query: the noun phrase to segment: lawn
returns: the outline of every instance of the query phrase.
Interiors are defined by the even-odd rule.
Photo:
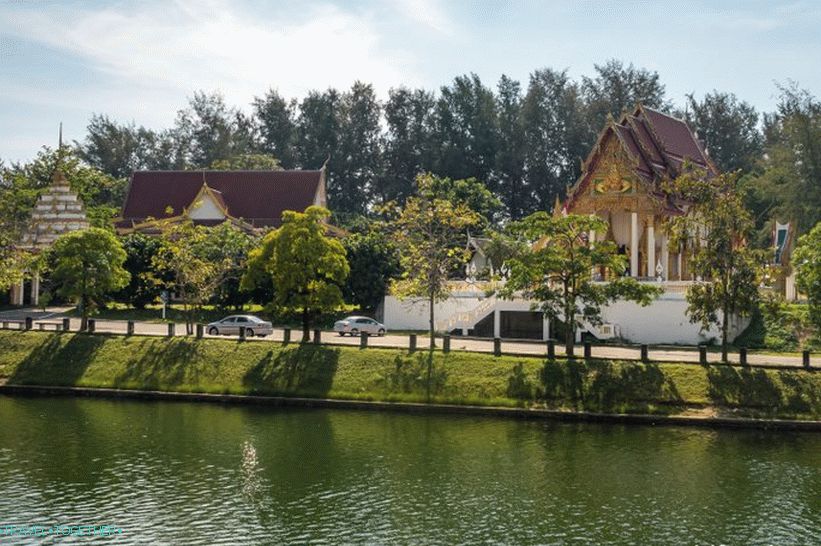
[[[697,411],[720,415],[814,419],[821,419],[821,373],[801,370],[767,370],[681,364],[649,364],[614,361],[547,361],[535,358],[421,351],[410,355],[407,351],[256,342],[246,343],[230,340],[99,335],[34,332],[0,331],[0,380],[13,384],[32,384],[216,393],[253,394],[370,400],[541,407],[606,412],[682,414]]]

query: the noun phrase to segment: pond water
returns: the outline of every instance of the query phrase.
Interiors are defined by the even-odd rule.
[[[0,396],[0,525],[112,525],[123,531],[115,538],[76,538],[76,544],[398,543],[403,544],[821,544],[821,434],[558,423],[471,417],[209,405],[205,404]]]

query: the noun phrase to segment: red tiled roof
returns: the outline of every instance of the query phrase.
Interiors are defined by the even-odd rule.
[[[137,171],[133,173],[122,213],[122,219],[117,225],[124,228],[143,221],[150,217],[159,219],[178,215],[191,205],[205,182],[216,193],[232,217],[242,219],[255,227],[278,227],[284,210],[302,211],[313,204],[320,187],[324,182],[323,171],[294,171]]]
[[[684,162],[688,161],[696,166],[706,169],[709,174],[714,175],[719,173],[693,132],[684,121],[639,105],[632,115],[624,115],[618,123],[611,119],[600,134],[596,145],[583,165],[583,173],[568,195],[568,206],[572,203],[574,196],[586,185],[597,166],[601,149],[609,138],[617,137],[630,157],[636,161],[636,173],[654,185],[652,192],[662,194],[660,183],[662,179],[673,179],[679,176]]]

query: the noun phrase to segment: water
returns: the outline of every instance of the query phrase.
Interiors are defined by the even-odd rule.
[[[122,544],[357,543],[442,544],[508,543],[515,544],[821,544],[821,434],[566,424],[458,416],[428,416],[329,410],[294,410],[181,403],[57,398],[0,398],[0,524],[110,524],[124,530],[119,539],[99,538],[96,543]],[[93,544],[92,539],[75,539],[77,544]]]

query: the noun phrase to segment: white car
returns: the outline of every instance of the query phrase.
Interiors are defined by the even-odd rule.
[[[257,317],[252,315],[233,315],[224,318],[218,321],[212,322],[207,325],[207,333],[210,335],[238,335],[240,332],[240,327],[245,326],[245,333],[247,337],[264,336],[270,335],[273,331],[272,324]]]
[[[385,326],[371,318],[360,316],[351,316],[334,323],[334,330],[341,336],[348,334],[352,336],[358,336],[362,331],[370,335],[384,336],[387,330]]]

